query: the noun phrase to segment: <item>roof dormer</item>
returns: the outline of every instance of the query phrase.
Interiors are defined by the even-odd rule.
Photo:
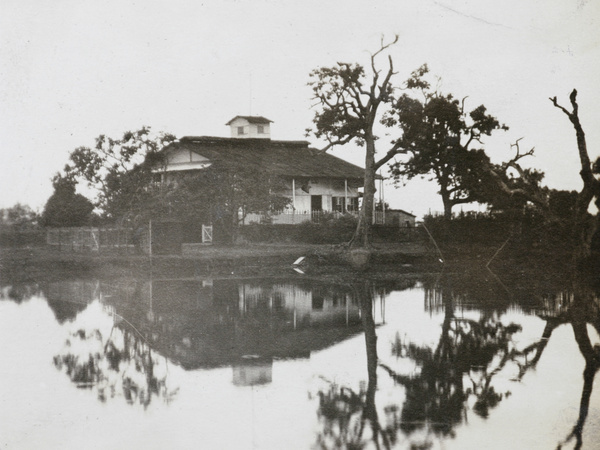
[[[231,138],[255,138],[270,139],[270,124],[272,121],[261,116],[236,116],[227,123],[226,125],[230,126],[231,134]]]

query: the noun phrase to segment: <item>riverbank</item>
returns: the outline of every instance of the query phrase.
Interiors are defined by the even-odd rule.
[[[145,255],[126,254],[62,253],[46,247],[14,248],[0,248],[0,286],[18,283],[44,282],[59,279],[169,278],[228,277],[264,277],[294,274],[310,276],[344,278],[365,275],[372,277],[393,277],[409,273],[471,273],[479,271],[488,272],[488,268],[498,274],[517,274],[536,273],[538,278],[554,277],[558,273],[567,274],[573,271],[570,255],[559,251],[550,253],[543,251],[504,249],[490,246],[465,249],[458,253],[440,255],[436,249],[427,243],[404,242],[398,243],[375,244],[368,254],[359,249],[353,256],[345,246],[309,244],[248,244],[232,246],[204,246],[192,254],[149,257]],[[593,272],[598,265],[593,265],[587,270]],[[300,264],[293,264],[301,257]]]
[[[394,243],[375,245],[370,253],[366,264],[361,264],[361,258],[356,262],[349,258],[349,252],[343,246],[308,244],[249,244],[237,246],[205,246],[192,254],[180,255],[158,255],[151,258],[145,255],[81,253],[62,253],[46,247],[18,248],[4,248],[0,250],[0,281],[4,284],[10,281],[42,281],[58,277],[80,277],[91,276],[101,278],[153,276],[182,276],[223,275],[227,274],[252,275],[294,270],[306,273],[332,273],[386,268],[392,270],[411,271],[432,261],[432,250],[422,243]],[[299,258],[303,258],[299,264],[293,265]]]

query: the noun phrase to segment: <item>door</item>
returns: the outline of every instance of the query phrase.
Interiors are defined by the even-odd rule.
[[[322,196],[320,195],[311,195],[311,213],[312,221],[318,223],[321,214],[322,208]]]
[[[322,211],[322,196],[320,195],[311,195],[311,211]]]

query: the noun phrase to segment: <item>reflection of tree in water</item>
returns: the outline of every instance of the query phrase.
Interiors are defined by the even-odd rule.
[[[95,388],[100,401],[122,395],[129,404],[139,403],[147,408],[154,396],[162,398],[168,403],[178,391],[167,386],[167,363],[158,355],[140,338],[135,330],[129,330],[124,324],[113,325],[106,339],[100,329],[91,329],[79,328],[70,334],[61,353],[54,357],[54,363],[58,370],[64,370],[74,384],[81,388]]]
[[[317,437],[317,444],[322,448],[336,448],[357,449],[365,447],[362,440],[366,416],[363,412],[366,401],[366,391],[362,385],[358,393],[347,387],[339,386],[332,382],[327,390],[319,391],[319,407],[317,413],[324,429]]]
[[[600,307],[597,297],[589,290],[576,289],[558,309],[560,313],[537,314],[547,322],[541,337],[536,341],[521,349],[516,347],[512,337],[522,329],[520,325],[502,323],[494,311],[484,310],[478,320],[455,316],[456,298],[481,306],[481,301],[489,301],[488,297],[477,299],[477,293],[456,291],[446,284],[438,291],[444,312],[441,335],[435,349],[400,340],[399,334],[392,346],[392,355],[413,362],[418,369],[408,374],[401,373],[377,359],[375,326],[372,320],[372,301],[367,289],[362,290],[363,323],[366,341],[368,374],[368,388],[363,385],[357,390],[331,383],[319,392],[319,405],[318,414],[322,427],[316,442],[322,448],[363,448],[369,445],[379,448],[390,448],[398,443],[398,430],[411,439],[410,448],[430,448],[433,444],[428,435],[453,436],[455,426],[466,420],[469,407],[482,418],[487,418],[492,410],[510,392],[499,392],[494,386],[494,379],[500,372],[512,375],[514,381],[520,381],[528,371],[536,367],[554,330],[561,324],[571,324],[580,351],[586,362],[579,416],[571,432],[559,447],[575,439],[575,449],[581,448],[583,427],[589,411],[589,405],[595,375],[600,367],[600,345],[592,346],[587,327],[590,323],[600,334]],[[375,393],[377,386],[376,367],[380,367],[398,385],[404,387],[405,397],[403,405],[389,404],[384,406],[385,425],[381,425],[375,403]],[[503,311],[510,303],[503,300],[500,307]],[[418,430],[426,433],[423,441],[423,433],[412,436]],[[367,436],[366,429],[372,430]]]
[[[520,325],[504,325],[493,317],[482,317],[479,321],[455,317],[451,296],[447,293],[445,315],[440,339],[436,348],[422,347],[409,342],[402,342],[398,336],[392,347],[392,354],[399,358],[407,358],[415,362],[419,369],[416,374],[404,375],[395,371],[388,365],[378,361],[376,344],[377,338],[372,313],[372,301],[368,289],[362,288],[363,322],[367,350],[368,384],[366,390],[362,385],[358,392],[332,383],[328,390],[319,391],[319,413],[324,429],[317,439],[322,448],[340,447],[347,448],[363,448],[368,439],[372,440],[377,448],[389,448],[397,443],[397,430],[409,436],[415,431],[426,427],[435,434],[452,435],[454,427],[465,418],[467,401],[472,397],[476,398],[473,408],[478,415],[487,417],[489,410],[498,404],[504,394],[497,393],[492,384],[492,378],[517,356],[512,343],[512,335],[520,330]],[[401,408],[394,404],[385,405],[385,427],[380,423],[375,402],[375,395],[377,387],[377,367],[381,367],[395,382],[405,388],[406,398]],[[412,443],[413,448],[429,448],[431,442]],[[364,432],[366,421],[370,426],[370,437],[366,439]],[[465,374],[469,377],[471,384],[465,388],[464,384]]]
[[[368,439],[372,440],[376,447],[390,448],[390,437],[388,432],[381,427],[378,416],[375,400],[377,388],[377,339],[373,314],[373,298],[374,290],[367,282],[355,286],[361,300],[361,315],[365,336],[365,341],[367,353],[367,363],[368,383],[366,387],[361,383],[358,393],[348,387],[339,386],[334,383],[329,383],[328,389],[319,391],[319,405],[317,413],[323,428],[317,437],[317,445],[322,448],[336,448],[357,449],[364,448]],[[368,428],[370,436],[365,436],[365,432]]]
[[[380,364],[397,383],[406,388],[406,398],[399,418],[395,410],[392,418],[393,425],[408,434],[427,425],[435,434],[453,435],[453,428],[465,418],[467,401],[474,396],[473,411],[484,419],[488,417],[490,409],[496,406],[502,399],[504,394],[496,392],[491,380],[513,359],[512,344],[512,335],[520,330],[520,326],[513,324],[506,326],[490,318],[475,320],[459,319],[447,313],[439,343],[435,350],[428,347],[420,347],[412,343],[403,343],[398,336],[392,350],[394,356],[412,359],[419,369],[416,374],[406,375],[397,373],[385,364]],[[464,386],[465,375],[470,381],[470,385]]]
[[[41,293],[41,289],[39,285],[35,283],[30,284],[24,283],[17,283],[10,285],[4,286],[0,286],[0,300],[10,300],[19,303],[29,299],[34,296],[39,296]]]
[[[579,350],[585,361],[585,367],[583,373],[583,385],[578,418],[572,430],[565,439],[558,446],[559,450],[565,444],[575,439],[575,449],[580,449],[583,443],[582,436],[585,423],[589,412],[590,400],[596,374],[600,368],[600,344],[592,345],[588,330],[588,323],[600,334],[600,302],[598,297],[594,295],[593,291],[582,282],[575,282],[574,287],[574,293],[569,304],[565,310],[556,317],[547,319],[548,339],[555,328],[564,323],[571,325]]]
[[[592,346],[587,327],[590,323],[600,334],[600,307],[596,295],[581,282],[577,282],[570,294],[563,292],[558,296],[563,300],[549,312],[536,314],[546,322],[541,338],[521,350],[511,343],[511,336],[521,328],[513,324],[506,326],[485,315],[478,322],[453,317],[453,302],[446,301],[451,295],[442,288],[445,316],[441,339],[435,352],[409,343],[404,345],[398,338],[392,350],[397,356],[406,356],[414,360],[421,369],[419,374],[413,377],[402,376],[389,371],[393,378],[407,388],[407,397],[402,409],[400,429],[404,431],[414,429],[411,420],[417,424],[424,419],[431,420],[434,432],[447,432],[444,423],[438,420],[445,417],[457,424],[461,421],[461,405],[455,400],[461,391],[460,375],[455,377],[456,383],[452,385],[453,374],[468,373],[472,386],[463,392],[465,399],[472,395],[477,397],[472,409],[480,416],[487,417],[490,411],[502,398],[502,394],[497,393],[491,383],[494,376],[511,363],[518,369],[514,381],[520,381],[529,370],[536,367],[555,329],[562,324],[570,324],[580,351],[586,362],[579,417],[571,432],[559,447],[575,438],[575,449],[581,448],[583,427],[588,413],[594,378],[600,367],[600,346]],[[459,292],[460,297],[473,299],[477,297],[473,292]],[[540,294],[530,297],[529,304],[532,298],[540,298]],[[474,374],[480,375],[474,380]]]

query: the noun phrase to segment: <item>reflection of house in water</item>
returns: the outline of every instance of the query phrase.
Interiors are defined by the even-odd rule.
[[[233,365],[233,384],[243,385],[266,383],[271,381],[272,359],[306,357],[312,352],[323,349],[362,331],[358,300],[351,289],[346,286],[295,280],[188,280],[123,281],[116,284],[92,283],[52,285],[46,290],[49,303],[58,317],[68,318],[96,297],[113,307],[120,322],[118,326],[131,327],[140,333],[153,349],[187,369]],[[65,305],[76,305],[77,311],[64,311]]]
[[[159,351],[188,368],[217,366],[233,364],[247,366],[249,361],[242,358],[251,354],[263,358],[279,358],[308,357],[311,352],[327,347],[360,331],[359,307],[348,289],[341,286],[250,280],[216,280],[211,283],[195,281],[168,281],[152,281],[151,298],[153,321],[147,320],[142,324]],[[246,374],[256,371],[256,367],[245,367]]]
[[[272,381],[272,372],[273,360],[270,358],[266,358],[254,357],[254,355],[247,355],[238,362],[233,364],[233,384],[237,386],[252,386],[256,385],[267,384]]]
[[[258,285],[250,283],[244,283],[239,285],[239,309],[244,315],[248,310],[256,309],[262,303],[267,302],[270,310],[279,309],[289,312],[291,316],[289,321],[294,329],[310,326],[335,325],[357,323],[360,319],[360,308],[356,305],[352,305],[351,291],[344,290],[339,286],[310,284],[303,286],[288,283],[268,285]]]

